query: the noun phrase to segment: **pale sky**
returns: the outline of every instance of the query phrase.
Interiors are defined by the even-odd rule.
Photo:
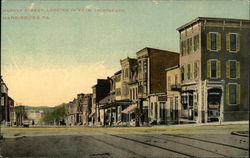
[[[97,78],[105,78],[112,75],[120,69],[120,60],[128,56],[135,57],[135,53],[145,47],[150,47],[179,52],[179,35],[176,29],[182,25],[198,17],[213,17],[232,18],[249,19],[249,4],[248,0],[178,0],[165,0],[159,1],[155,0],[131,1],[133,0],[90,1],[82,1],[78,0],[72,1],[16,1],[6,0],[2,2],[2,9],[21,9],[24,11],[18,12],[2,12],[2,28],[1,40],[2,47],[1,70],[3,78],[9,89],[9,95],[17,102],[25,105],[38,106],[54,106],[64,102],[69,102],[79,93],[89,93]],[[93,12],[54,12],[25,12],[24,9],[91,9]],[[48,16],[50,19],[12,20],[3,19],[3,17],[9,17],[12,16]],[[94,12],[93,9],[119,9],[122,11],[117,13],[103,12]]]

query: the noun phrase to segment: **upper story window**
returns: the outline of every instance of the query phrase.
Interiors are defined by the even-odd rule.
[[[194,52],[196,52],[199,48],[199,35],[200,34],[194,36]]]
[[[126,68],[125,71],[125,78],[128,78],[128,72],[129,74],[128,69],[129,68]]]
[[[226,64],[226,72],[227,78],[231,79],[235,79],[240,78],[240,62],[235,60],[228,60]]]
[[[143,69],[144,73],[147,73],[147,60],[144,60],[143,63]]]
[[[217,51],[221,50],[221,34],[216,32],[209,32],[211,33],[207,33],[207,50],[210,51]]]
[[[230,33],[226,35],[226,45],[227,51],[232,52],[239,52],[240,50],[240,35],[237,33]]]
[[[207,61],[207,76],[208,78],[212,78],[216,79],[221,77],[221,65],[219,60],[215,59],[211,59]]]
[[[186,52],[186,41],[181,41],[181,55],[184,56]]]
[[[187,54],[190,54],[192,51],[192,38],[189,38],[187,41]]]
[[[194,78],[197,78],[198,76],[198,62],[195,62],[194,65]]]
[[[142,72],[141,71],[141,61],[138,61],[138,73]]]
[[[190,80],[191,78],[191,64],[188,64],[187,67],[187,79]]]
[[[168,89],[170,92],[171,88],[171,76],[168,76]]]
[[[175,85],[179,84],[178,83],[178,74],[175,74]]]
[[[185,74],[184,66],[181,66],[181,81],[185,80],[184,79],[184,75],[185,77],[184,73]]]
[[[217,74],[216,72],[217,68],[216,70],[217,64],[216,65],[217,61],[216,60],[212,60],[211,63],[211,78],[216,78]]]

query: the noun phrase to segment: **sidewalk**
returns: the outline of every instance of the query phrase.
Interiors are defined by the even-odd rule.
[[[218,126],[233,125],[248,125],[249,123],[249,121],[232,121],[228,122],[217,122],[201,123],[196,123],[184,124],[180,124],[164,125],[154,125],[150,127],[158,127],[160,128],[171,127],[169,128],[174,127],[183,127],[198,126]]]

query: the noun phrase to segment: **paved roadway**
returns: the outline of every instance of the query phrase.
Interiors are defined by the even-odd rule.
[[[170,131],[144,133],[128,132],[130,134],[125,134],[126,132],[114,132],[114,128],[110,128],[98,133],[87,133],[83,134],[59,135],[50,135],[30,136],[16,132],[15,137],[4,138],[1,142],[1,155],[8,157],[85,157],[160,157],[235,157],[248,157],[249,142],[248,137],[230,134],[231,130],[228,129],[234,129],[234,127],[226,126],[229,128],[223,128],[223,133],[220,127],[217,127],[219,132],[215,130],[208,132],[203,132],[193,133],[188,131],[186,127],[184,130],[188,132],[168,132]],[[202,131],[202,129],[208,131],[209,127],[204,128],[200,127],[197,131]],[[25,134],[25,130],[33,130],[31,129],[19,130]],[[75,132],[82,130],[78,128]],[[129,128],[124,128],[124,130],[130,130]],[[244,130],[248,127],[244,126]],[[97,132],[100,129],[96,128]],[[183,129],[177,128],[180,131]],[[8,131],[6,128],[4,132]],[[95,130],[93,127],[91,130]],[[151,130],[149,127],[147,130]],[[241,128],[240,126],[236,128]]]

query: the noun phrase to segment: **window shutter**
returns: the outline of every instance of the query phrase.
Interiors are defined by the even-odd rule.
[[[229,78],[230,78],[230,62],[228,60],[226,63],[226,77]]]
[[[230,51],[230,34],[226,34],[226,47],[227,51]]]
[[[216,73],[217,71],[217,73],[216,77],[217,75],[217,78],[221,78],[221,63],[218,59],[216,66],[218,67],[216,67],[217,69]]]
[[[210,77],[211,75],[211,61],[209,59],[207,62],[207,78],[212,78]]]
[[[229,104],[229,84],[227,84],[226,87],[226,103]]]
[[[237,61],[236,72],[237,70],[236,74],[236,78],[240,78],[240,63],[241,62]]]
[[[240,34],[237,34],[236,39],[236,49],[238,53],[240,50]]]
[[[207,50],[210,51],[211,49],[211,34],[209,33],[207,33]]]
[[[237,87],[237,94],[236,103],[239,104],[240,104],[240,95],[241,97],[240,93],[241,89],[240,88],[240,84],[238,84]]]
[[[216,42],[217,46],[217,50],[220,51],[221,49],[221,34],[219,32],[216,36],[217,40],[217,44]]]

